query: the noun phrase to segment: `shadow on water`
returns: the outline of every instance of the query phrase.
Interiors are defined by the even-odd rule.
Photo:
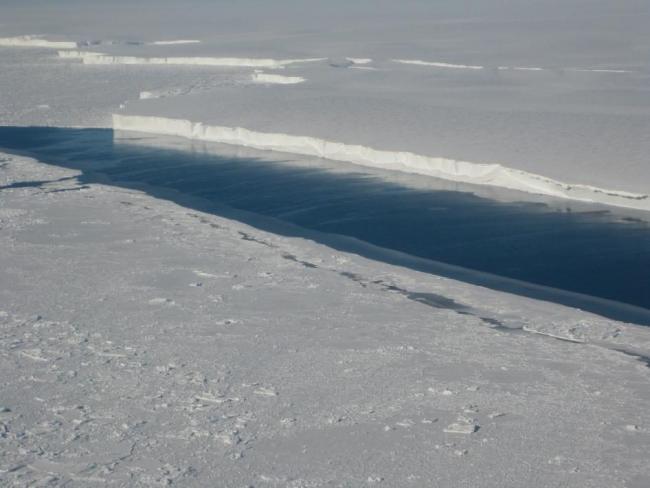
[[[132,134],[116,140],[112,130],[27,127],[1,127],[0,146],[10,152],[24,153],[46,163],[80,170],[79,185],[99,182],[142,190],[157,197],[169,199],[190,207],[235,219],[278,234],[309,238],[340,250],[513,293],[565,304],[622,320],[650,325],[650,226],[645,215],[601,206],[550,199],[487,187],[475,187],[418,176],[368,169],[319,159],[239,149],[227,146]],[[410,298],[435,307],[457,306],[438,302],[445,297],[424,295]],[[17,182],[11,187],[34,186],[40,182]]]

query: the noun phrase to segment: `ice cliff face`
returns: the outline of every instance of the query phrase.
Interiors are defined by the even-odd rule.
[[[404,151],[391,151],[379,150],[364,146],[347,144],[320,139],[314,137],[252,131],[244,128],[207,125],[186,120],[163,117],[114,114],[113,119],[113,129],[177,136],[199,140],[224,143],[264,150],[272,150],[319,157],[373,167],[401,171],[474,184],[495,186],[528,192],[577,200],[599,202],[623,207],[650,210],[650,199],[647,195],[606,189],[580,184],[569,184],[539,175],[495,164],[483,164],[422,155]]]

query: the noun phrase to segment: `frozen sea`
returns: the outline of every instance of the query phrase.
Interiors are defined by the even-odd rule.
[[[311,0],[56,0],[1,0],[0,5],[0,460],[1,486],[363,487],[483,487],[647,488],[650,484],[650,388],[649,222],[650,208],[650,12],[646,0],[359,0],[354,2]]]

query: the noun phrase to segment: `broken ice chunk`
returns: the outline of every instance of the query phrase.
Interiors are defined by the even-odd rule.
[[[477,431],[479,427],[475,420],[466,418],[461,416],[457,421],[449,425],[443,430],[445,433],[460,434],[471,434]]]

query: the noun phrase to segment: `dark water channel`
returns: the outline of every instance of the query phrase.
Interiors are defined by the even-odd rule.
[[[175,139],[130,135],[115,139],[111,130],[0,127],[0,147],[10,151],[26,153],[44,162],[83,170],[80,180],[90,182],[99,174],[108,176],[114,185],[159,188],[285,222],[313,231],[346,236],[380,247],[417,257],[630,305],[650,311],[650,215],[593,204],[533,196],[511,191],[446,182],[432,178],[374,170],[316,159],[273,153],[238,149],[216,144],[199,144]]]

